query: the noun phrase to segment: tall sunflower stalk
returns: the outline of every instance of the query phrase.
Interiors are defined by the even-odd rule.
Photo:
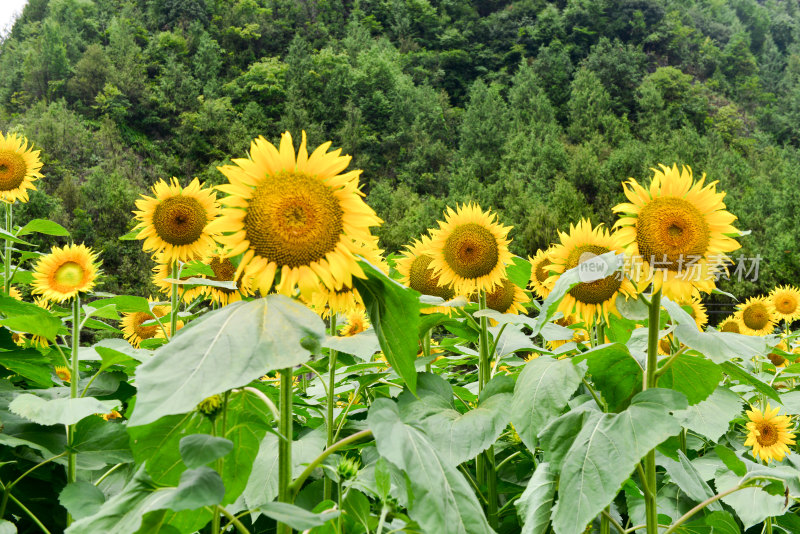
[[[649,303],[648,342],[647,362],[643,384],[643,390],[656,387],[657,381],[656,373],[658,361],[658,350],[661,302],[661,290],[652,293]],[[658,520],[656,496],[656,476],[655,449],[647,453],[644,459],[644,468],[645,478],[643,482],[645,499],[647,534],[658,534]]]
[[[174,336],[177,331],[178,321],[179,302],[178,301],[178,289],[179,285],[177,282],[179,275],[179,264],[177,260],[172,263],[171,274],[173,280],[171,290],[171,305],[169,338],[170,337]]]
[[[329,349],[329,381],[327,393],[326,420],[326,448],[330,448],[333,443],[334,437],[334,407],[335,373],[338,356],[338,352],[334,349]],[[329,477],[325,477],[323,489],[323,499],[326,500],[330,499],[332,495],[332,481]],[[335,337],[337,325],[337,315],[335,311],[331,311],[330,322],[330,335]]]
[[[3,258],[4,264],[4,294],[9,296],[11,281],[11,254],[12,256],[11,240],[6,239],[4,243],[4,254]],[[11,234],[12,232],[13,215],[12,204],[3,201],[4,207],[4,213],[5,229],[7,233]]]

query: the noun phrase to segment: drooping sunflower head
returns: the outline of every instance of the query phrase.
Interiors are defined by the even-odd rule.
[[[676,301],[689,301],[695,289],[709,293],[715,288],[715,275],[724,270],[728,252],[738,249],[740,245],[731,237],[741,233],[731,225],[736,217],[725,210],[724,193],[716,192],[716,182],[705,185],[705,174],[694,183],[691,168],[660,165],[660,169],[653,169],[654,176],[648,190],[632,178],[624,184],[624,192],[629,201],[615,206],[612,211],[623,214],[615,226],[628,255],[642,263],[637,275],[640,282],[652,282],[654,291],[662,290],[666,296]]]
[[[761,336],[771,334],[774,329],[778,318],[771,301],[763,297],[751,297],[745,303],[741,304],[737,307],[737,316],[740,321],[742,333],[755,336]]]
[[[704,327],[708,324],[708,317],[706,309],[699,297],[695,296],[688,301],[678,303],[685,309],[688,308],[688,312],[696,322],[698,329],[702,331]]]
[[[157,324],[145,325],[148,322],[154,322],[155,318],[166,318],[160,322],[163,327],[169,331],[170,327],[168,316],[171,310],[171,305],[152,305],[157,301],[151,297],[147,299],[151,304],[150,306],[152,314],[141,312],[123,313],[120,324],[124,336],[134,347],[139,348],[142,341],[158,337],[158,335],[162,327]]]
[[[506,266],[513,258],[508,249],[510,241],[507,237],[511,227],[503,226],[496,221],[497,216],[489,211],[483,212],[477,204],[466,204],[456,209],[448,208],[444,222],[439,221],[439,229],[431,231],[431,241],[429,251],[432,257],[429,267],[438,278],[440,284],[453,288],[456,294],[467,295],[481,290],[489,292],[501,283],[506,271]]]
[[[181,187],[177,179],[173,177],[169,183],[161,180],[152,187],[154,197],[143,196],[135,202],[138,210],[134,212],[139,223],[133,228],[140,230],[136,239],[144,240],[143,249],[160,255],[166,264],[178,261],[186,262],[209,255],[215,246],[214,235],[210,230],[208,224],[220,213],[214,190],[203,188],[197,177],[186,187]]]
[[[800,291],[795,286],[778,286],[769,294],[768,298],[772,303],[779,318],[790,323],[800,317]]]
[[[566,316],[575,315],[587,325],[592,325],[600,316],[607,321],[609,312],[618,315],[615,303],[617,296],[621,294],[627,297],[636,295],[636,288],[622,273],[614,272],[603,278],[590,282],[577,283],[564,297],[557,308]],[[550,257],[552,262],[550,266],[551,275],[549,283],[555,284],[558,277],[566,271],[607,252],[623,252],[615,235],[610,234],[607,229],[600,226],[593,228],[589,220],[583,219],[576,225],[571,225],[568,233],[560,232],[560,243],[554,246]]]
[[[775,347],[767,356],[770,362],[776,367],[786,367],[787,363],[787,359],[783,355],[778,353],[775,349],[786,352],[789,350],[787,343],[784,341],[782,341],[775,346]]]
[[[455,297],[455,292],[452,288],[440,284],[440,280],[430,267],[433,257],[430,251],[431,239],[427,236],[422,236],[421,240],[414,240],[412,244],[407,246],[396,263],[397,269],[401,276],[401,282],[411,288],[425,295],[438,296],[446,301]]]
[[[743,333],[743,326],[741,325],[741,321],[738,315],[728,317],[719,323],[718,327],[718,331],[722,332]]]
[[[508,313],[512,314],[527,313],[524,304],[530,301],[530,298],[526,295],[524,291],[515,284],[509,278],[504,278],[494,289],[486,293],[486,304],[488,308],[495,310],[501,313]]]
[[[551,279],[551,274],[549,267],[551,261],[549,256],[553,249],[553,246],[545,250],[540,249],[533,258],[529,258],[531,265],[531,277],[529,286],[539,298],[546,299],[549,295],[554,284]]]
[[[98,266],[97,255],[84,245],[77,245],[73,244],[62,247],[53,247],[51,253],[40,258],[35,267],[33,275],[33,288],[32,293],[41,295],[48,300],[60,302],[75,296],[80,292],[87,292],[92,290],[95,284],[98,273]]]
[[[301,297],[306,304],[319,315],[323,318],[327,318],[334,314],[347,315],[359,309],[365,308],[363,301],[357,289],[347,286],[343,287],[337,290],[332,290],[320,283],[316,290]]]
[[[277,277],[276,291],[290,296],[299,288],[301,294],[308,296],[321,284],[333,291],[352,284],[352,276],[365,277],[354,256],[363,244],[371,242],[370,228],[382,222],[364,201],[358,185],[360,169],[342,173],[350,163],[350,156],[340,156],[341,149],[328,152],[331,142],[324,143],[308,156],[305,131],[296,156],[291,135],[287,132],[282,135],[279,149],[261,137],[252,142],[248,159],[233,159],[234,165],[218,167],[231,183],[217,187],[229,195],[221,201],[226,207],[221,218],[210,226],[224,235],[218,239],[229,249],[229,256],[243,255],[238,267],[263,295],[269,293]]]
[[[12,203],[18,200],[24,202],[28,202],[28,190],[35,190],[34,181],[44,176],[39,172],[43,164],[39,158],[40,151],[34,151],[32,145],[29,148],[27,139],[11,132],[5,136],[0,132],[0,201]]]
[[[753,447],[752,452],[754,457],[759,458],[767,463],[774,459],[780,461],[791,452],[788,446],[795,444],[791,418],[785,415],[778,415],[779,407],[772,409],[768,403],[763,413],[758,407],[752,407],[746,413],[750,421],[745,425],[749,431],[744,445]]]
[[[346,321],[339,333],[340,336],[345,337],[353,336],[366,330],[371,326],[365,310],[363,309],[357,309],[347,314]]]

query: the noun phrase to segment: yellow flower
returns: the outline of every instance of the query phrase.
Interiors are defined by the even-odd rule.
[[[145,251],[161,254],[162,261],[169,263],[180,261],[184,262],[209,255],[215,247],[214,236],[209,229],[208,223],[218,215],[219,211],[215,193],[210,189],[204,189],[196,177],[187,187],[182,188],[177,179],[173,177],[169,184],[161,179],[152,188],[155,197],[142,196],[136,203],[138,210],[133,213],[139,222],[134,229],[140,229],[136,239],[144,240],[143,247]]]
[[[551,261],[549,255],[553,250],[553,246],[545,250],[539,249],[534,257],[528,259],[531,263],[531,277],[529,286],[536,294],[540,299],[546,299],[549,295],[552,289],[553,285],[550,278],[551,274],[549,268]]]
[[[736,316],[730,316],[725,319],[719,323],[718,327],[718,331],[723,332],[741,333],[743,331],[743,327],[741,324],[741,320]]]
[[[621,294],[627,297],[636,295],[636,290],[631,281],[616,272],[604,278],[591,282],[579,283],[566,293],[558,308],[565,316],[573,315],[587,325],[592,325],[598,317],[603,317],[607,323],[609,312],[618,315],[615,303],[617,296]],[[570,225],[569,233],[559,232],[560,244],[555,245],[550,256],[552,263],[549,270],[554,273],[548,283],[554,284],[560,275],[586,261],[610,251],[622,252],[622,248],[616,235],[609,234],[608,230],[600,226],[593,228],[589,220],[583,219],[576,225]]]
[[[57,366],[54,368],[56,376],[64,382],[71,382],[71,373],[69,369],[65,366]]]
[[[507,237],[510,227],[503,226],[496,221],[497,216],[489,211],[483,212],[477,204],[465,204],[455,210],[449,207],[445,215],[445,222],[439,221],[439,229],[431,231],[431,241],[429,251],[433,258],[428,268],[433,270],[433,274],[439,278],[439,283],[453,288],[456,294],[467,295],[479,291],[490,291],[502,281],[506,274],[506,264],[512,261],[512,256],[508,249],[510,241]]]
[[[548,341],[547,344],[551,350],[555,350],[560,347],[569,342],[582,343],[587,342],[589,339],[588,332],[582,328],[573,328],[573,337],[569,340],[556,340]],[[569,316],[562,317],[554,321],[555,324],[567,328],[580,322],[575,316],[571,315]],[[538,358],[538,353],[533,358]]]
[[[695,296],[688,301],[678,302],[684,308],[689,307],[689,313],[695,321],[700,331],[708,324],[708,317],[706,309],[699,297]]]
[[[649,190],[641,186],[632,177],[624,186],[624,192],[630,202],[617,205],[612,210],[623,215],[614,226],[629,257],[642,262],[642,268],[636,275],[642,290],[652,279],[653,291],[662,290],[664,295],[676,301],[688,301],[696,289],[708,293],[715,289],[715,276],[725,269],[724,265],[728,258],[726,254],[741,247],[731,236],[741,233],[730,224],[737,218],[725,210],[724,194],[716,191],[716,181],[704,186],[705,173],[697,183],[693,181],[691,169],[684,166],[680,171],[675,164],[670,168],[660,164],[661,170],[653,169],[654,175]]]
[[[352,336],[367,330],[370,326],[370,324],[367,316],[365,310],[361,309],[350,312],[347,316],[347,320],[344,326],[339,332],[339,336],[346,337]]]
[[[777,319],[777,315],[771,301],[763,297],[752,297],[742,304],[737,307],[737,317],[740,321],[742,333],[754,336],[761,336],[771,334],[774,330]]]
[[[22,295],[18,288],[14,287],[15,286],[10,286],[8,296],[16,300],[21,301],[23,300]]]
[[[112,419],[118,419],[122,418],[122,416],[117,410],[113,410],[109,413],[103,414],[101,416],[104,420],[108,421]]]
[[[771,363],[776,367],[786,367],[787,361],[783,355],[771,351],[767,356]],[[776,345],[775,348],[776,349],[786,352],[788,351],[788,347],[785,341],[782,341]]]
[[[218,167],[231,183],[217,187],[230,195],[221,200],[226,207],[221,218],[212,224],[213,229],[225,234],[218,240],[230,249],[229,257],[243,254],[236,274],[242,272],[264,296],[268,294],[279,275],[275,288],[280,294],[293,295],[298,287],[304,296],[314,292],[320,283],[333,291],[352,284],[352,276],[364,278],[364,274],[355,257],[363,245],[372,242],[369,227],[378,225],[382,222],[362,198],[358,185],[360,169],[341,174],[350,163],[350,156],[340,156],[341,150],[327,152],[331,142],[324,143],[308,156],[305,131],[296,157],[290,133],[282,134],[279,150],[261,136],[250,144],[250,159],[233,159],[234,164]]]
[[[523,305],[531,300],[521,288],[505,277],[494,289],[486,293],[486,303],[488,308],[495,310],[501,313],[518,314],[520,313],[525,314],[527,311]]]
[[[793,286],[776,287],[769,295],[768,298],[772,303],[779,318],[790,323],[800,317],[800,290]]]
[[[32,182],[44,176],[39,172],[43,164],[39,158],[40,151],[34,151],[32,145],[29,148],[27,138],[10,133],[5,136],[0,132],[0,200],[9,203],[13,203],[18,200],[22,202],[28,202],[28,190],[37,190]]]
[[[132,312],[130,313],[123,313],[120,325],[122,329],[124,337],[136,348],[140,347],[141,342],[147,339],[163,337],[163,332],[160,326],[156,324],[141,326],[148,321],[155,321],[153,315],[143,312]],[[169,333],[171,328],[169,317],[171,310],[171,305],[157,305],[151,307],[152,313],[160,319],[164,318],[161,322],[164,329]],[[152,297],[147,299],[151,303],[156,302]],[[182,322],[178,321],[178,328],[182,327]]]
[[[787,445],[795,445],[794,435],[791,431],[791,417],[778,415],[779,407],[771,409],[769,402],[763,414],[756,406],[745,412],[750,420],[746,425],[749,432],[744,445],[753,447],[753,456],[759,458],[767,463],[774,459],[780,461],[791,452]]]
[[[452,288],[440,284],[440,280],[430,267],[433,257],[430,251],[431,239],[427,236],[422,236],[421,240],[414,240],[412,244],[406,246],[406,250],[401,253],[401,257],[396,260],[396,267],[400,275],[402,283],[424,295],[429,295],[439,297],[446,301],[453,299],[456,295]],[[454,309],[448,306],[432,306],[421,310],[422,313],[444,313],[449,315]]]
[[[40,258],[35,267],[33,277],[33,293],[42,295],[46,300],[61,302],[75,296],[80,292],[87,292],[93,289],[98,272],[97,255],[84,245],[71,244],[64,247],[53,247],[51,253]]]
[[[185,291],[183,299],[187,302],[191,302],[196,298],[202,296],[221,306],[225,306],[233,302],[242,300],[242,297],[250,294],[249,287],[241,277],[241,273],[239,273],[239,279],[236,279],[237,269],[231,259],[224,256],[223,252],[219,251],[209,259],[203,262],[209,266],[214,273],[214,275],[210,277],[204,275],[199,277],[217,281],[236,281],[237,285],[237,289],[230,289],[212,286],[199,286]]]

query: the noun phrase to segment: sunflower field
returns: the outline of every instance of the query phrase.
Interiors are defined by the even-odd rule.
[[[3,208],[0,319],[0,532],[5,533],[363,533],[569,533],[800,533],[800,466],[795,433],[800,407],[800,342],[791,327],[800,316],[800,290],[790,284],[742,301],[716,287],[722,279],[751,276],[758,260],[737,254],[749,236],[725,205],[724,181],[676,164],[655,164],[647,176],[620,177],[625,201],[609,209],[616,219],[611,228],[579,217],[548,247],[525,259],[510,252],[512,222],[473,202],[448,207],[437,224],[396,254],[384,254],[375,232],[385,223],[365,201],[359,171],[330,141],[311,149],[304,132],[286,132],[274,143],[262,136],[218,169],[226,181],[212,188],[198,180],[160,180],[129,208],[134,230],[118,239],[137,242],[152,259],[152,282],[159,292],[148,298],[104,292],[103,256],[48,218],[17,224],[14,215],[45,177],[39,149],[17,133],[0,133],[0,200]],[[712,327],[703,302],[711,294],[736,304],[736,312]],[[32,242],[36,236],[61,236],[68,244],[41,250]]]

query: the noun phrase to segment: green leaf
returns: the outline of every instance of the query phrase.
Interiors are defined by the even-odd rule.
[[[530,450],[536,450],[536,434],[551,420],[559,415],[581,382],[582,372],[568,359],[558,360],[542,356],[527,363],[520,374],[517,380],[510,408],[511,419],[521,439]]]
[[[119,237],[119,240],[131,241],[136,240],[139,233],[142,229],[141,228],[137,228],[137,229],[131,231]]]
[[[0,534],[16,534],[18,533],[16,525],[6,520],[0,519]]]
[[[26,235],[32,233],[37,233],[55,236],[70,236],[69,232],[64,227],[53,221],[45,219],[34,219],[29,222],[17,232],[18,236]]]
[[[16,300],[9,297],[0,297],[0,315],[4,318],[0,321],[0,325],[5,326],[11,330],[23,332],[41,336],[51,341],[54,340],[62,326],[61,320],[48,311],[33,304]]]
[[[389,493],[391,488],[391,474],[388,463],[384,458],[379,457],[375,465],[375,482],[378,493],[382,501],[385,500]]]
[[[408,386],[412,393],[416,391],[417,374],[414,363],[418,352],[418,341],[414,333],[419,332],[420,318],[420,293],[405,287],[383,274],[380,270],[361,259],[360,264],[367,277],[366,279],[354,277],[353,283],[363,300],[383,352],[391,366]]]
[[[186,470],[181,475],[179,484],[174,493],[170,498],[168,508],[174,511],[190,510],[221,503],[225,495],[225,487],[218,473],[211,468],[203,466],[198,468]]]
[[[180,454],[185,465],[190,469],[203,466],[230,453],[233,449],[233,442],[227,439],[204,434],[192,434],[181,438],[179,445]]]
[[[728,431],[729,422],[741,413],[741,400],[739,396],[724,387],[718,387],[706,400],[690,406],[685,410],[675,412],[674,416],[680,421],[683,426],[715,442]]]
[[[770,517],[782,515],[785,511],[783,495],[771,495],[757,487],[750,487],[735,492],[722,498],[722,502],[731,507],[742,522],[746,530]],[[732,472],[723,471],[718,473],[714,480],[714,484],[718,493],[724,492],[740,484],[740,477]]]
[[[454,408],[452,386],[440,377],[427,372],[418,375],[417,398],[407,390],[399,396],[398,405],[403,421],[414,425],[423,431],[433,444],[443,461],[455,466],[473,458],[493,444],[507,426],[508,422],[507,408],[512,398],[513,381],[508,377],[498,376],[490,382],[485,391],[493,384],[498,384],[506,379],[506,389],[496,388],[494,394],[483,396],[476,408],[462,414]]]
[[[262,505],[259,509],[263,514],[277,521],[282,522],[290,526],[295,530],[304,531],[320,526],[333,519],[336,519],[341,513],[337,510],[330,510],[317,514],[295,505],[287,503],[275,502],[271,502]]]
[[[779,404],[781,402],[781,398],[773,388],[757,379],[750,373],[742,369],[736,364],[732,362],[725,362],[720,365],[724,373],[737,380],[741,383],[746,383],[754,386],[757,391],[778,402]]]
[[[713,491],[708,485],[703,478],[681,450],[677,451],[679,462],[666,457],[662,458],[661,462],[673,482],[679,486],[687,495],[698,503],[710,498],[714,495]],[[709,504],[708,509],[712,511],[721,511],[722,507],[716,502]]]
[[[90,415],[108,412],[111,407],[92,397],[78,398],[61,398],[50,400],[46,400],[38,396],[26,393],[18,396],[12,401],[9,407],[12,412],[31,421],[41,425],[71,425]]]
[[[608,405],[610,411],[617,412],[626,407],[634,394],[641,390],[643,378],[643,373],[639,364],[631,355],[627,347],[623,344],[615,343],[594,348],[580,355],[580,358],[586,358],[588,366],[588,371],[591,376],[593,384],[599,389]]]
[[[573,409],[553,420],[538,432],[538,436],[545,461],[551,464],[551,469],[558,471],[570,447],[585,426],[594,424],[596,420],[602,416],[600,412],[587,409]]]
[[[607,414],[591,420],[574,440],[562,463],[559,484],[559,499],[553,510],[553,528],[557,534],[572,534],[583,531],[587,523],[612,501],[641,458],[662,441],[679,432],[681,428],[678,422],[669,414],[670,410],[685,408],[686,401],[682,394],[669,390],[656,388],[644,391],[636,395],[627,409],[619,414]]]
[[[52,386],[52,369],[50,360],[34,349],[21,349],[6,352],[0,350],[0,364],[15,373],[29,380],[37,386],[46,387]],[[1,330],[0,335],[6,333],[11,337],[7,330]]]
[[[370,524],[376,522],[374,517],[370,514],[370,501],[364,494],[357,490],[351,488],[347,493],[342,506],[344,513],[355,520],[364,527],[365,531],[369,530]]]
[[[79,454],[79,461],[84,464],[91,462],[100,468],[107,464],[133,462],[133,456],[129,444],[129,437],[124,424],[112,421],[106,421],[100,417],[87,417],[78,422],[76,426],[72,449]]]
[[[737,456],[735,452],[722,445],[716,445],[714,449],[717,455],[725,465],[725,466],[738,476],[743,477],[746,473],[746,466],[742,460]]]
[[[59,496],[59,502],[72,516],[76,520],[93,515],[97,512],[105,501],[105,496],[103,492],[93,484],[83,481],[78,481],[69,484],[62,490]]]
[[[316,314],[301,304],[281,295],[270,295],[264,298],[251,301],[240,301],[211,312],[193,321],[177,332],[170,342],[157,350],[152,358],[140,365],[136,370],[137,402],[129,426],[145,425],[165,415],[188,412],[207,397],[231,389],[242,386],[272,370],[295,366],[308,360],[312,354],[303,346],[320,342],[325,337],[325,326]]]
[[[506,267],[506,277],[519,288],[526,289],[530,281],[531,271],[531,263],[527,260],[518,256],[513,256],[511,262]]]
[[[150,314],[151,312],[150,303],[146,298],[134,296],[126,296],[117,296],[92,302],[92,305],[98,308],[114,305],[118,312],[131,313],[141,312]]]
[[[82,307],[84,313],[86,317],[91,317],[89,316],[116,320],[120,320],[120,317],[116,310],[116,304],[106,304],[97,306],[93,303],[91,304],[84,304]]]
[[[674,359],[672,364],[659,379],[658,386],[683,392],[691,406],[706,399],[716,388],[722,378],[722,369],[716,364],[702,356],[687,354],[680,354]]]
[[[375,333],[375,329],[371,329],[352,336],[345,337],[333,336],[327,336],[322,342],[322,347],[333,349],[342,353],[351,354],[365,361],[370,361],[371,357],[381,349],[380,342]]]
[[[389,399],[379,398],[373,402],[367,417],[368,427],[373,431],[379,454],[405,472],[414,498],[409,504],[408,513],[420,526],[423,532],[445,532],[452,534],[488,533],[492,532],[472,489],[456,467],[442,460],[431,442],[423,432],[402,421],[398,406]]]
[[[550,523],[550,512],[553,502],[557,485],[556,480],[557,473],[550,468],[550,463],[543,462],[538,464],[524,491],[518,500],[514,503],[516,507],[523,526],[520,534],[546,534]]]
[[[26,245],[33,246],[33,244],[20,239],[15,236],[4,229],[0,228],[0,239],[14,243]]]

